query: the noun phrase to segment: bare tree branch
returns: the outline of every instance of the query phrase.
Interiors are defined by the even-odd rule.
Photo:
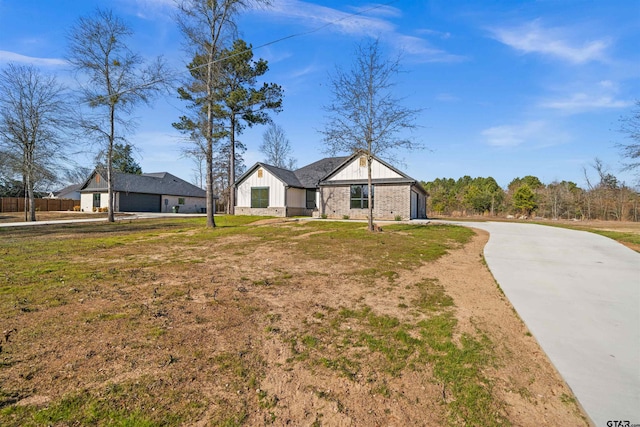
[[[68,60],[79,77],[84,77],[81,82],[80,101],[91,108],[91,113],[81,118],[80,125],[84,130],[87,137],[93,137],[98,140],[105,154],[106,160],[108,195],[108,221],[114,222],[115,197],[113,190],[113,164],[114,144],[119,140],[125,142],[126,131],[130,131],[136,124],[127,118],[136,106],[141,103],[148,103],[167,83],[168,72],[161,58],[146,66],[140,55],[131,51],[127,45],[127,40],[134,33],[127,25],[110,11],[97,9],[93,16],[80,18],[74,26],[68,36],[69,45]]]
[[[69,120],[71,107],[65,100],[65,88],[56,81],[55,77],[45,75],[33,66],[17,66],[10,63],[0,74],[0,149],[7,167],[15,173],[21,175],[29,201],[29,213],[25,219],[32,221],[36,220],[35,212],[34,191],[38,184],[55,181],[58,168],[58,161],[62,156],[62,149],[67,144],[64,134],[70,126]]]
[[[400,135],[415,128],[415,120],[420,110],[407,108],[401,105],[402,99],[396,97],[393,91],[395,84],[394,79],[400,71],[399,59],[387,60],[382,57],[378,40],[373,40],[358,46],[354,53],[354,62],[351,69],[345,70],[338,68],[331,77],[331,86],[333,94],[333,102],[324,108],[330,114],[325,129],[321,130],[328,152],[332,154],[346,152],[350,154],[361,151],[367,155],[368,175],[368,188],[369,230],[374,231],[371,174],[371,164],[374,156],[384,157],[397,150],[408,150],[420,148],[420,144]]]
[[[617,145],[621,150],[623,157],[629,159],[629,162],[625,164],[624,170],[634,170],[640,168],[640,100],[637,100],[635,107],[629,116],[623,117],[620,120],[621,124],[620,131],[626,135],[631,141],[625,144],[621,143]]]
[[[291,170],[295,168],[296,164],[296,160],[291,156],[292,150],[289,139],[287,138],[284,130],[280,125],[272,124],[263,134],[263,141],[259,148],[259,149],[265,156],[265,163],[278,167]]]

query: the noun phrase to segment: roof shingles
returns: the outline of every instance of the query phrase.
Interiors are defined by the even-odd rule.
[[[167,172],[151,173],[147,173],[139,175],[118,172],[114,172],[114,181],[113,190],[118,192],[137,193],[155,194],[166,195],[192,197],[206,197],[206,191]],[[106,179],[102,179],[100,188],[87,188],[88,181],[83,187],[84,192],[99,190],[106,190],[107,186]]]

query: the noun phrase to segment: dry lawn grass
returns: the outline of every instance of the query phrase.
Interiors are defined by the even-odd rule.
[[[106,213],[87,213],[68,211],[56,211],[44,212],[36,211],[36,217],[37,221],[61,220],[74,219],[104,218],[108,217]],[[24,212],[0,212],[0,223],[23,222],[25,221],[25,217]]]
[[[204,230],[202,219],[139,221],[130,223],[80,225],[0,231],[0,252],[3,267],[0,276],[0,330],[13,331],[0,351],[0,425],[368,425],[487,425],[550,426],[587,424],[572,395],[500,291],[483,263],[482,250],[488,235],[459,227],[439,226],[388,226],[382,233],[368,234],[362,224],[321,221],[244,225],[250,218],[220,218],[217,230]]]

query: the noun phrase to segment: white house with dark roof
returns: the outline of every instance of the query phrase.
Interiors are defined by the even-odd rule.
[[[206,212],[206,191],[167,172],[136,174],[114,172],[113,189],[115,193],[115,211],[120,212],[171,212],[175,210],[181,213],[197,213]],[[106,171],[95,170],[80,188],[81,210],[85,213],[108,207],[108,195]]]
[[[60,190],[50,192],[46,198],[51,199],[65,199],[80,200],[81,196],[80,193],[80,189],[82,186],[82,184],[74,184],[66,187]]]
[[[320,217],[325,215],[330,218],[341,218],[345,216],[354,219],[366,218],[368,214],[367,157],[361,152],[356,152],[352,156],[325,158],[294,171],[275,167],[264,163],[257,163],[238,179],[235,186],[237,194],[236,199],[235,213],[241,215],[295,216],[304,215]],[[374,156],[372,166],[373,204],[374,217],[378,219],[403,219],[426,218],[426,192],[419,182]]]

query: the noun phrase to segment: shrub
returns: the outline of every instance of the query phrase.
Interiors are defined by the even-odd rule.
[[[402,220],[402,216],[400,215],[395,215],[394,220],[396,221],[400,221]]]
[[[344,215],[341,217],[345,220],[348,220],[350,218],[349,215]]]
[[[322,215],[321,213],[321,218],[323,219],[327,219],[328,217],[329,216],[325,213],[323,213]]]

